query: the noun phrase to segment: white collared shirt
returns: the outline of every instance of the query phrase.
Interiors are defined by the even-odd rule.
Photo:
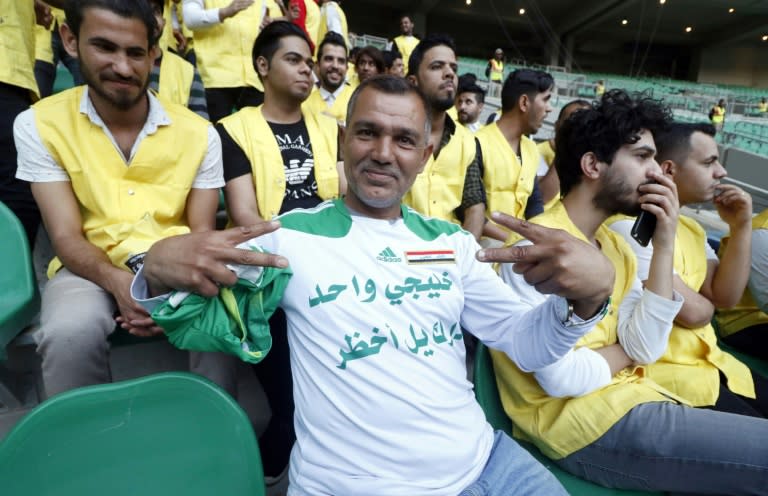
[[[330,108],[340,96],[343,91],[345,87],[346,83],[343,82],[336,90],[332,92],[328,90],[321,86],[318,88],[322,99],[323,99]]]
[[[34,108],[30,108],[18,115],[14,123],[14,138],[18,153],[18,165],[16,178],[31,182],[46,182],[71,181],[66,171],[51,155],[43,143],[35,121]],[[126,160],[112,133],[94,107],[86,87],[78,110],[88,117],[91,122],[103,130],[125,162],[129,167],[142,140],[158,131],[159,127],[173,124],[161,104],[162,103],[149,91],[149,109],[147,118],[132,147],[128,159]],[[210,189],[224,186],[221,144],[220,138],[213,126],[208,125],[208,149],[201,163],[192,187],[196,189]]]

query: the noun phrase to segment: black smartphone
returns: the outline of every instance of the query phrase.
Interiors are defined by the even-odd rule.
[[[643,210],[637,217],[631,229],[631,236],[643,247],[647,246],[653,236],[655,229],[657,220],[655,215],[647,211]]]

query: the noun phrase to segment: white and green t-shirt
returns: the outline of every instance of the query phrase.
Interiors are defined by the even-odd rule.
[[[452,223],[425,217],[404,206],[399,220],[381,220],[350,214],[342,200],[331,200],[311,210],[295,210],[280,217],[282,228],[250,242],[287,258],[293,271],[280,303],[287,316],[296,409],[295,422],[297,441],[291,456],[289,495],[375,495],[386,494],[454,496],[478,477],[491,453],[493,432],[474,396],[472,384],[466,379],[465,352],[460,328],[467,329],[488,345],[503,350],[524,370],[533,370],[554,362],[591,328],[593,322],[567,327],[555,316],[555,296],[530,312],[487,264],[476,261],[475,254],[479,248],[472,236]]]

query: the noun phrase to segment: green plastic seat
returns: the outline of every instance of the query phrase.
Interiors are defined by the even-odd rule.
[[[34,319],[40,309],[40,298],[32,264],[32,257],[25,232],[19,220],[6,205],[0,201],[0,258],[3,262],[3,267],[0,271],[0,363],[6,359],[6,346],[14,338]]]
[[[513,425],[503,408],[496,383],[491,356],[486,346],[479,342],[476,351],[473,371],[474,377],[475,395],[485,414],[488,421],[495,429],[502,430],[511,436]],[[623,496],[661,494],[665,493],[620,490],[602,487],[568,473],[557,466],[536,447],[529,443],[517,440],[519,444],[525,448],[554,475],[572,496]]]
[[[258,445],[248,418],[234,400],[214,384],[198,376],[179,372],[159,374],[122,382],[80,388],[57,395],[40,404],[18,423],[0,445],[0,493],[4,496],[219,496],[265,496],[265,489]]]

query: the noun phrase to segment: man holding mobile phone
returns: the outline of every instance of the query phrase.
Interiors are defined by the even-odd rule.
[[[727,412],[764,417],[768,416],[768,380],[751,372],[745,364],[719,348],[715,331],[710,322],[716,308],[730,308],[738,302],[749,279],[751,252],[752,204],[750,196],[737,186],[720,182],[728,173],[719,161],[714,127],[709,124],[674,123],[669,129],[657,134],[658,160],[662,168],[676,183],[681,205],[712,201],[720,217],[729,225],[730,239],[719,260],[707,243],[705,230],[693,219],[682,215],[676,229],[674,288],[683,295],[685,302],[676,317],[668,348],[663,357],[649,369],[649,375],[655,381],[695,405]],[[637,255],[639,277],[645,280],[649,260],[657,247],[655,242],[643,248],[628,237],[629,221],[624,220],[611,224],[613,229],[624,235]]]
[[[691,407],[653,379],[648,371],[665,351],[674,318],[683,304],[680,293],[672,288],[678,212],[677,186],[657,163],[654,137],[670,124],[670,111],[654,100],[632,98],[621,90],[607,91],[598,105],[574,113],[557,132],[555,162],[564,198],[530,222],[565,231],[599,248],[613,263],[616,275],[609,314],[556,363],[526,373],[501,354],[491,351],[503,406],[515,424],[515,432],[534,443],[563,469],[604,486],[625,489],[694,493],[749,494],[764,492],[768,480],[768,446],[754,439],[767,439],[768,421]],[[636,275],[634,254],[623,238],[604,224],[614,214],[636,215],[642,211],[654,215],[657,224],[652,237],[656,249],[649,262],[644,285]],[[501,268],[502,277],[532,308],[545,300],[546,280],[519,274],[521,268],[504,263]]]

